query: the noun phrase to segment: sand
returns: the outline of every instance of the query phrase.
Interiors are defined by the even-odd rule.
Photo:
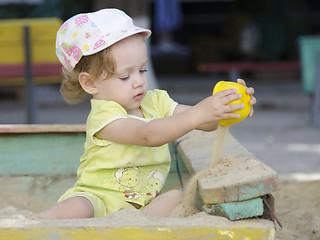
[[[27,196],[11,191],[1,191],[0,192],[0,224],[1,228],[16,228],[30,226],[42,226],[47,225],[51,227],[53,223],[59,226],[108,226],[112,227],[119,226],[155,226],[159,225],[164,226],[209,226],[244,223],[251,220],[244,220],[232,222],[222,217],[210,216],[203,212],[198,212],[188,217],[174,217],[159,219],[146,215],[140,211],[136,210],[124,210],[100,219],[71,220],[57,221],[39,219],[36,213],[46,208],[51,205],[44,201]],[[276,210],[277,215],[283,226],[283,230],[277,225],[276,239],[287,240],[295,239],[304,240],[316,240],[320,239],[320,197],[319,193],[320,185],[320,181],[300,182],[294,182],[283,182],[280,190],[274,193]],[[260,220],[256,223],[263,224],[269,224],[269,220]],[[128,217],[136,220],[131,223],[127,221]],[[184,209],[179,209],[180,213]]]
[[[275,206],[277,215],[283,225],[283,229],[278,229],[276,233],[277,239],[281,239],[318,240],[320,239],[320,195],[319,191],[320,187],[320,181],[313,181],[309,182],[305,182],[283,183],[281,189],[273,194],[275,198]]]
[[[220,163],[226,161],[222,157],[222,153],[224,146],[224,142],[227,132],[228,134],[229,127],[225,127],[219,124],[217,131],[216,140],[214,143],[213,150],[212,159],[209,167],[205,169],[194,174],[190,180],[185,190],[185,197],[183,202],[179,208],[175,209],[171,215],[173,216],[186,217],[196,212],[196,192],[198,184],[198,180],[214,174],[217,172],[216,168],[221,165]],[[221,175],[223,174],[219,175],[222,176],[226,174]]]
[[[221,162],[219,161],[222,161],[221,157],[224,146],[225,138],[229,130],[229,126],[225,127],[219,124],[217,131],[216,140],[214,143],[214,147],[212,159],[210,166],[212,168],[213,168]]]

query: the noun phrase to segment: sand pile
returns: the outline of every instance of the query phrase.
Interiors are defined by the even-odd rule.
[[[225,218],[209,215],[204,212],[198,212],[188,217],[180,218],[182,217],[157,218],[146,214],[141,211],[133,209],[126,209],[107,216],[103,218],[87,219],[59,220],[40,219],[36,213],[48,207],[49,205],[43,201],[12,192],[0,192],[0,228],[11,228],[42,227],[55,227],[60,228],[91,227],[159,227],[157,226],[166,227],[204,227],[209,226],[209,227],[239,224],[239,222],[232,222]],[[256,221],[246,220],[240,223],[241,225],[247,222],[254,225],[263,225],[270,224],[268,220],[260,220]]]

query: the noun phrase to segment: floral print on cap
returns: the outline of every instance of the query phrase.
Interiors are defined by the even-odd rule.
[[[71,18],[64,23],[63,23],[57,33],[56,44],[56,53],[61,63],[69,70],[73,69],[83,56],[91,55],[98,52],[127,37],[140,32],[146,38],[152,34],[150,30],[134,26],[132,19],[123,12],[117,9],[104,9],[99,11],[91,13],[79,14]]]

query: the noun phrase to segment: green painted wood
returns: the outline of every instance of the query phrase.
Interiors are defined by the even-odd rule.
[[[85,140],[85,133],[79,132],[73,133],[35,133],[17,134],[13,133],[5,134],[4,133],[0,134],[0,176],[5,175],[75,175],[80,162],[79,160],[83,153],[83,147]],[[171,172],[175,173],[177,172],[176,163],[174,152],[174,143],[169,143],[170,152],[172,160],[171,165]],[[177,155],[179,169],[181,173],[186,173],[187,170],[183,161],[179,153]]]
[[[204,208],[207,213],[228,218],[228,219],[233,221],[243,219],[245,219],[258,216],[262,216],[264,211],[263,200],[260,198],[254,198],[248,200],[235,202],[231,202],[211,205],[211,207],[208,207],[208,205]]]
[[[74,175],[80,163],[80,158],[83,153],[83,147],[85,140],[85,133],[73,133],[63,134],[47,133],[39,134],[0,134],[0,175],[36,175],[40,174],[51,175]]]
[[[24,195],[28,195],[45,201],[52,204],[56,203],[58,197],[76,182],[76,175],[77,169],[80,163],[80,158],[83,153],[83,147],[85,140],[85,132],[77,126],[72,126],[73,131],[70,131],[70,126],[51,126],[30,125],[26,126],[12,126],[0,128],[0,190],[17,192]],[[177,173],[174,152],[174,143],[169,143],[170,152],[172,159],[171,170],[163,189],[164,192],[174,188],[178,189],[181,187]],[[177,158],[184,183],[190,177],[178,152]]]

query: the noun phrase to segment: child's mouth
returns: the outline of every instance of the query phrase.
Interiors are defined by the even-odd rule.
[[[135,96],[134,97],[135,100],[142,100],[142,99],[144,95],[141,93],[139,94],[138,94]]]

